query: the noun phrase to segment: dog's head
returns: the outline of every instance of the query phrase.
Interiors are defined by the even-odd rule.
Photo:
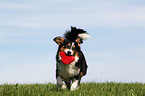
[[[73,42],[72,42],[61,37],[57,37],[53,39],[59,46],[59,52],[65,52],[66,55],[70,56],[74,56],[78,55],[78,51],[80,50],[80,44],[84,43],[83,42],[82,39],[78,37],[79,38],[75,38],[77,39]]]
[[[61,63],[68,64],[69,64],[75,60],[75,62],[78,62],[79,58],[79,53],[81,52],[80,49],[80,44],[84,43],[83,42],[83,40],[85,40],[89,38],[90,37],[87,32],[82,29],[78,29],[75,27],[71,27],[71,30],[70,31],[66,31],[65,35],[64,33],[64,38],[60,37],[57,37],[53,39],[59,46],[57,53],[56,58],[57,61],[61,60],[63,62]]]

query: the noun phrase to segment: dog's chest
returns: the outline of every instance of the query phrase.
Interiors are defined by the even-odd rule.
[[[66,65],[61,62],[60,62],[57,64],[59,72],[59,76],[60,74],[64,79],[68,79],[75,76],[79,74],[80,70],[80,69],[75,66],[76,62],[78,62],[78,57],[75,57],[75,61],[74,61],[68,65]]]

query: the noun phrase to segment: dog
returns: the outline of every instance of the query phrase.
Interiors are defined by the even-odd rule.
[[[72,27],[71,25],[71,29],[70,31],[66,31],[65,35],[64,33],[64,38],[60,37],[57,37],[53,39],[59,46],[58,49],[56,56],[56,75],[57,85],[59,90],[68,88],[68,89],[72,91],[78,89],[80,85],[81,78],[85,75],[86,75],[88,66],[86,62],[85,57],[82,51],[81,52],[80,44],[82,44],[84,40],[90,38],[89,34],[85,31],[82,29],[77,29],[76,27]],[[65,81],[65,85],[64,83]]]

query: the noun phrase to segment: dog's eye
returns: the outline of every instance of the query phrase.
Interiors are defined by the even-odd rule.
[[[71,46],[67,45],[66,44],[66,48],[69,48]]]
[[[64,48],[69,48],[69,46],[68,45],[64,45],[63,49]]]
[[[63,46],[63,48],[66,48],[66,46]]]
[[[76,49],[75,45],[71,48],[74,50]]]

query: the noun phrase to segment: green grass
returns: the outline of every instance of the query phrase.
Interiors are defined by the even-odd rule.
[[[72,91],[72,92],[66,89],[64,90],[59,91],[57,90],[57,86],[54,84],[48,83],[50,84],[39,84],[21,85],[17,84],[13,85],[7,85],[9,84],[1,85],[0,86],[0,96],[145,96],[145,84],[139,83],[82,83],[79,89],[75,91]]]

